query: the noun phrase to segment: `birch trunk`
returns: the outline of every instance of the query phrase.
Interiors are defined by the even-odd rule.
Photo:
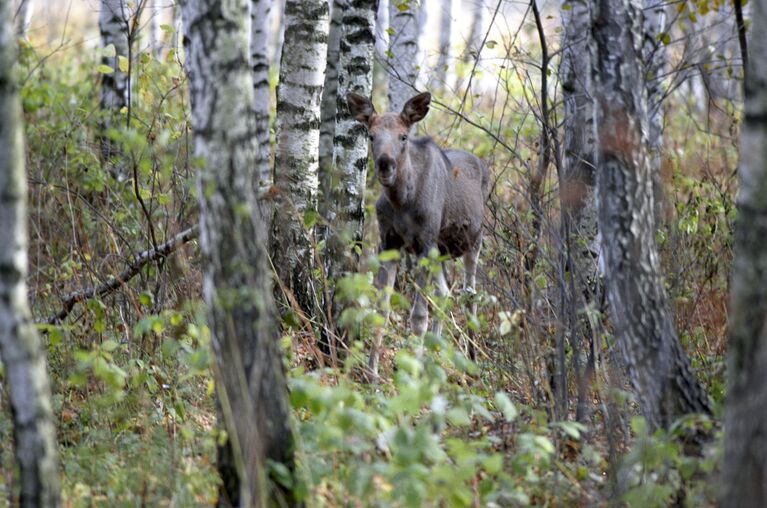
[[[219,465],[224,485],[220,504],[230,503],[241,506],[265,506],[267,497],[290,506],[296,505],[289,494],[267,480],[264,458],[293,467],[293,443],[286,386],[279,350],[266,248],[267,235],[253,189],[256,156],[255,117],[252,98],[253,82],[248,58],[247,31],[244,21],[247,11],[246,0],[197,0],[182,3],[184,26],[188,27],[185,39],[194,140],[194,156],[206,162],[198,177],[198,196],[200,208],[200,237],[205,268],[203,291],[207,306],[219,400],[229,438],[229,453],[221,453]]]
[[[269,123],[270,101],[268,48],[271,33],[270,26],[271,19],[270,15],[272,0],[250,0],[251,32],[250,49],[254,91],[253,98],[256,128],[256,138],[258,145],[258,150],[256,158],[256,175],[257,189],[262,193],[272,185],[270,157],[270,138]]]
[[[20,507],[55,507],[60,506],[56,436],[44,348],[33,324],[27,300],[27,265],[26,186],[21,107],[12,67],[16,56],[14,29],[11,24],[9,0],[0,0],[0,234],[0,245],[0,357],[4,363],[13,420],[16,458],[19,466]]]
[[[148,11],[150,16],[149,25],[150,50],[155,58],[159,60],[162,50],[162,31],[160,27],[161,23],[161,3],[167,0],[151,0]]]
[[[450,61],[452,26],[452,16],[453,0],[444,0],[441,5],[439,36],[438,58],[435,71],[435,85],[441,89],[445,89],[449,78],[448,73]]]
[[[588,380],[594,367],[594,337],[587,315],[588,306],[594,303],[599,286],[597,231],[597,220],[594,165],[595,157],[594,133],[592,127],[594,119],[593,96],[594,91],[591,76],[590,10],[588,0],[563,0],[562,5],[563,38],[560,74],[565,112],[564,121],[564,169],[561,176],[560,197],[562,203],[563,235],[565,246],[563,265],[569,269],[569,283],[565,289],[563,321],[571,332],[571,337],[578,394],[576,417],[577,421],[584,421],[587,412]],[[581,368],[580,359],[575,351],[584,351],[588,344],[592,346],[585,369]]]
[[[653,191],[656,221],[659,225],[663,217],[663,188],[661,171],[663,142],[663,128],[664,114],[662,104],[664,98],[663,83],[663,77],[666,60],[666,49],[661,37],[667,30],[666,0],[644,0],[644,35],[643,44],[644,78],[647,91],[648,105],[648,144],[650,163],[652,173]]]
[[[323,210],[330,229],[327,239],[327,251],[324,257],[326,274],[331,285],[329,302],[335,323],[340,316],[340,309],[335,301],[335,282],[344,275],[357,271],[357,258],[353,245],[359,245],[363,237],[364,203],[365,188],[368,164],[368,136],[366,128],[351,116],[346,101],[347,95],[352,92],[368,97],[372,96],[373,62],[375,47],[376,0],[353,0],[347,4],[340,21],[343,31],[340,43],[338,85],[332,171],[326,191],[326,202]]]
[[[32,16],[34,8],[33,7],[33,0],[21,0],[15,14],[16,32],[16,37],[23,38],[27,37],[27,32],[31,24]]]
[[[729,319],[729,351],[727,400],[725,415],[725,433],[721,506],[745,508],[767,506],[767,329],[764,322],[767,317],[767,252],[764,246],[767,230],[767,60],[767,30],[755,29],[749,34],[750,55],[745,75],[745,119],[741,133],[738,210],[735,232]],[[752,2],[751,7],[751,27],[763,27],[767,22],[767,6],[762,2]]]
[[[485,34],[485,13],[484,0],[471,0],[472,4],[472,20],[465,50],[463,56],[463,63],[469,63],[473,58],[477,58],[479,53],[481,44]]]
[[[641,66],[637,56],[641,54],[640,7],[635,0],[600,0],[595,3],[591,30],[595,40],[594,78],[595,86],[595,133],[597,141],[597,174],[599,227],[605,262],[607,291],[615,333],[642,411],[651,429],[666,428],[678,417],[688,413],[709,413],[708,401],[691,369],[690,362],[680,343],[668,305],[655,239],[652,182],[644,123],[646,119],[646,90],[635,85],[642,82]]]
[[[334,0],[331,11],[330,18],[325,78],[322,95],[319,155],[319,165],[321,190],[325,192],[329,190],[329,186],[333,182],[329,179],[333,158],[333,141],[335,132],[339,65],[340,43],[343,29],[342,20],[348,2],[344,0]]]
[[[376,55],[383,60],[386,56],[389,45],[389,36],[388,32],[389,24],[389,0],[379,0],[377,10],[376,43]]]
[[[275,167],[275,178],[282,197],[274,215],[272,235],[272,259],[279,278],[292,293],[303,311],[312,315],[317,307],[313,271],[314,264],[312,236],[305,226],[305,217],[317,209],[320,108],[326,63],[329,22],[329,7],[326,0],[287,0],[285,11],[285,35],[277,96],[277,149]]]
[[[102,74],[101,93],[101,107],[104,117],[102,125],[104,130],[117,127],[119,123],[119,111],[127,105],[128,81],[128,76],[119,69],[118,56],[127,57],[129,52],[128,43],[128,24],[129,9],[125,0],[101,0],[99,22],[102,44],[104,48],[112,45],[115,49],[113,56],[102,56],[102,63],[112,68],[113,72],[109,74]],[[104,134],[101,143],[102,160],[106,161],[117,155],[117,149]]]
[[[415,85],[418,74],[417,65],[419,35],[419,18],[420,4],[419,0],[390,0],[390,27],[389,31],[390,39],[388,58],[388,75],[389,87],[388,91],[389,111],[401,111],[406,101],[414,95],[416,91]]]

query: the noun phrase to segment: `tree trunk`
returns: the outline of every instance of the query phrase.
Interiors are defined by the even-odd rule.
[[[272,0],[250,0],[251,32],[250,47],[254,89],[254,103],[256,127],[256,137],[258,145],[258,150],[256,158],[256,189],[262,193],[272,185],[270,157],[270,138],[269,123],[270,101],[268,48],[271,33],[270,26],[271,20],[270,13]]]
[[[593,333],[586,313],[589,306],[594,303],[599,285],[597,231],[597,220],[594,165],[593,100],[593,86],[591,76],[591,56],[588,36],[590,28],[590,10],[587,0],[562,0],[563,33],[560,72],[565,113],[564,120],[564,167],[561,175],[560,196],[562,207],[563,238],[565,249],[562,262],[568,273],[562,316],[563,323],[570,332],[578,396],[576,415],[577,421],[585,421],[588,399],[588,380],[595,361]],[[577,352],[583,352],[590,344],[591,350],[584,370]]]
[[[740,153],[738,211],[735,233],[729,320],[729,352],[727,401],[725,415],[725,438],[721,506],[726,507],[761,507],[767,505],[767,331],[765,324],[767,313],[767,252],[764,245],[767,232],[767,99],[767,31],[760,28],[749,34],[750,54],[745,76],[745,120],[742,128]],[[763,27],[762,23],[767,22],[767,7],[762,1],[751,4],[751,27]]]
[[[129,9],[125,0],[101,0],[99,26],[103,47],[113,46],[115,50],[112,56],[102,56],[102,63],[112,68],[113,72],[106,74],[102,74],[101,93],[101,107],[104,117],[102,125],[104,131],[119,126],[119,111],[127,105],[128,83],[128,76],[120,70],[118,56],[127,57],[129,52],[128,43],[128,23]],[[117,149],[103,132],[101,143],[102,160],[106,162],[118,153]]]
[[[0,358],[4,361],[14,427],[15,452],[19,467],[20,506],[32,508],[60,506],[56,433],[53,417],[51,394],[46,366],[45,350],[33,324],[27,300],[26,278],[27,274],[26,181],[25,177],[22,114],[13,69],[16,52],[9,0],[0,0],[0,190],[0,263]]]
[[[376,0],[354,0],[346,5],[340,20],[343,29],[340,46],[337,100],[333,146],[333,157],[332,172],[325,182],[323,212],[329,226],[326,252],[324,256],[325,270],[330,285],[329,299],[324,308],[330,307],[333,320],[337,324],[341,308],[335,300],[335,282],[344,275],[357,271],[357,256],[352,245],[358,246],[363,236],[364,204],[365,189],[368,161],[368,136],[366,128],[351,116],[346,101],[347,95],[352,92],[368,97],[372,96],[373,60],[375,48]]]
[[[417,62],[419,35],[419,17],[420,5],[419,0],[390,0],[389,32],[390,36],[388,59],[388,75],[389,87],[388,91],[389,111],[399,112],[407,100],[416,94],[415,84],[417,77]]]
[[[434,82],[438,88],[445,89],[449,78],[448,74],[450,61],[452,26],[452,16],[453,0],[444,0],[441,6],[439,35],[438,60],[436,65]]]
[[[345,0],[334,0],[332,7],[330,18],[325,78],[322,95],[319,158],[320,184],[322,192],[328,191],[333,181],[329,179],[333,158],[333,141],[335,133],[338,81],[340,43],[343,29],[342,18],[349,2]]]
[[[463,54],[463,62],[467,63],[478,56],[481,44],[485,34],[485,11],[484,0],[471,0],[472,4],[472,20],[465,50]]]
[[[314,266],[312,237],[304,221],[317,210],[320,109],[327,53],[329,7],[326,0],[287,0],[285,11],[285,36],[277,97],[277,148],[275,168],[275,178],[282,197],[275,210],[272,234],[272,259],[279,278],[292,293],[301,309],[312,316],[317,308],[313,271]]]
[[[149,44],[151,52],[156,59],[159,59],[161,54],[163,44],[162,43],[161,17],[162,7],[161,3],[167,0],[150,0],[149,17],[149,37],[150,41]]]
[[[662,104],[664,98],[663,77],[666,61],[666,47],[663,41],[663,34],[667,31],[666,0],[644,0],[644,30],[643,47],[644,81],[646,86],[648,102],[648,144],[650,164],[651,168],[656,222],[660,225],[663,215],[663,188],[661,174],[663,139],[663,128],[664,114]]]
[[[615,333],[642,411],[652,429],[667,427],[679,416],[689,413],[709,413],[708,401],[692,372],[689,360],[680,343],[668,305],[656,246],[651,173],[644,124],[647,118],[646,91],[636,84],[642,82],[641,66],[637,56],[641,54],[640,7],[635,0],[598,0],[591,26],[595,41],[594,77],[596,96],[595,130],[597,142],[597,174],[599,226],[605,262],[605,279]]]
[[[248,57],[245,0],[197,0],[183,3],[184,25],[187,29],[185,40],[194,140],[194,157],[206,162],[198,177],[201,244],[205,268],[203,291],[208,313],[219,401],[229,437],[229,454],[222,454],[219,466],[228,499],[220,499],[220,505],[230,501],[239,506],[264,506],[267,498],[295,506],[290,494],[267,480],[265,457],[293,469],[293,444],[287,395],[275,320],[266,248],[267,235],[253,189],[257,148],[255,121],[252,98],[253,82]]]
[[[16,32],[16,36],[19,38],[24,38],[27,36],[27,32],[31,24],[33,10],[33,0],[21,0],[15,14]]]

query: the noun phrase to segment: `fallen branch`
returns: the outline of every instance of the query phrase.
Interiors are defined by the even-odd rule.
[[[143,267],[153,261],[166,257],[172,253],[179,247],[198,237],[200,228],[196,225],[178,234],[166,242],[154,248],[143,252],[136,256],[134,260],[128,263],[128,267],[116,276],[98,285],[72,292],[62,298],[62,309],[56,314],[42,322],[49,325],[58,324],[70,314],[76,304],[90,299],[107,295],[114,291],[129,281],[140,272]]]

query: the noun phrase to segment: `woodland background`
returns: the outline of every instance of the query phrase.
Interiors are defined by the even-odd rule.
[[[750,30],[766,13],[761,1],[720,0],[512,1],[475,0],[303,1],[42,0],[0,1],[3,93],[19,93],[22,115],[1,120],[24,130],[27,201],[28,254],[27,295],[36,334],[24,359],[46,358],[48,370],[27,369],[42,403],[34,412],[41,441],[25,449],[18,418],[33,395],[14,399],[13,365],[7,332],[0,380],[0,505],[53,506],[519,506],[762,506],[767,452],[762,355],[764,208],[764,136],[765,35]],[[367,134],[352,126],[343,98],[349,90],[372,96],[379,111],[398,110],[407,98],[427,89],[433,96],[431,112],[418,128],[444,147],[464,148],[483,158],[493,171],[476,295],[460,293],[461,263],[446,263],[452,296],[430,301],[445,325],[442,336],[408,337],[407,314],[414,295],[408,268],[419,262],[404,256],[388,323],[384,323],[374,272],[395,253],[378,253],[374,203],[381,191],[372,164],[367,169]],[[369,338],[383,325],[387,335],[380,383],[369,383],[365,370]],[[751,190],[736,204],[739,174]],[[467,339],[479,346],[476,362],[464,352]],[[476,316],[464,311],[469,297],[480,303]],[[733,265],[735,242],[742,246],[741,265]],[[427,270],[443,261],[434,257],[420,261]],[[728,336],[736,344],[727,370]]]

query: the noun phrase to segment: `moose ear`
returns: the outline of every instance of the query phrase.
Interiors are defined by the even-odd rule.
[[[400,115],[407,125],[409,126],[423,119],[428,114],[431,98],[431,94],[428,92],[424,92],[408,100],[403,109]]]
[[[371,118],[376,112],[372,102],[368,98],[355,93],[349,93],[347,96],[347,104],[352,117],[358,121],[368,126]]]

